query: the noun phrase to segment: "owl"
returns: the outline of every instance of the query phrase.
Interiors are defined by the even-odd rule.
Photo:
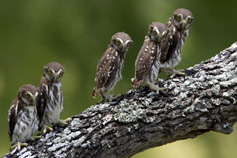
[[[169,32],[164,41],[161,47],[161,56],[160,60],[161,64],[161,68],[165,70],[168,74],[170,74],[172,79],[176,74],[182,75],[185,75],[184,70],[174,70],[173,67],[175,67],[181,60],[181,52],[185,41],[188,36],[189,29],[192,23],[193,19],[194,19],[192,14],[189,10],[181,8],[176,10],[175,10],[172,16],[167,24],[167,28]]]
[[[35,138],[31,136],[38,131],[38,124],[36,108],[36,99],[38,94],[37,90],[34,86],[27,84],[29,85],[25,85],[21,86],[18,92],[17,98],[13,101],[11,106],[9,110],[8,119],[8,134],[12,145],[11,150],[17,147],[19,151],[20,150],[22,146],[27,146],[27,141],[34,139]]]
[[[135,66],[135,76],[132,83],[132,87],[134,88],[138,88],[140,87],[142,82],[146,82],[146,83],[150,89],[155,91],[159,94],[159,90],[164,90],[164,88],[160,88],[156,85],[153,83],[158,77],[160,66],[160,60],[161,50],[160,48],[164,38],[166,37],[169,31],[167,30],[165,25],[164,24],[159,22],[154,22],[156,23],[152,23],[149,27],[148,34],[145,38],[143,45],[140,50],[136,59]]]
[[[133,42],[130,36],[127,34],[123,32],[118,32],[112,36],[111,42],[108,48],[104,53],[99,60],[97,64],[96,74],[95,81],[95,85],[94,89],[92,93],[92,97],[95,98],[97,97],[98,93],[100,93],[103,101],[111,101],[113,98],[109,93],[113,88],[118,81],[122,78],[121,72],[122,72],[124,65],[124,60],[127,52],[129,48]]]
[[[61,79],[64,73],[64,69],[62,65],[56,62],[51,62],[44,66],[44,68],[43,75],[37,89],[38,89],[39,95],[37,99],[37,110],[39,121],[39,127],[44,134],[48,131],[52,131],[52,128],[48,125],[55,124],[61,124],[65,125],[66,123],[65,121],[61,120],[59,120],[61,111],[63,110],[63,96],[61,88]]]

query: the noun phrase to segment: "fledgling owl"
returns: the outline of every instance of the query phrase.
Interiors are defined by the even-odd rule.
[[[46,133],[48,130],[52,132],[52,128],[49,127],[49,125],[54,124],[61,124],[65,125],[66,123],[65,121],[61,120],[60,119],[60,114],[63,109],[63,96],[61,88],[61,79],[64,73],[64,69],[62,65],[56,62],[51,62],[44,66],[43,77],[42,75],[41,81],[38,87],[39,96],[37,100],[37,110],[39,121],[39,127],[43,133]]]
[[[124,66],[124,60],[127,52],[129,48],[133,42],[130,36],[127,34],[123,32],[119,32],[112,36],[111,42],[108,48],[101,57],[98,62],[97,67],[95,81],[95,85],[94,89],[92,93],[93,98],[97,97],[98,93],[100,93],[103,99],[103,101],[107,101],[106,100],[110,101],[114,98],[109,94],[110,89],[111,91],[115,85],[122,77],[121,73]]]
[[[133,79],[132,86],[134,88],[138,88],[140,87],[142,82],[144,81],[149,86],[151,90],[157,91],[158,94],[160,90],[164,90],[164,88],[160,88],[156,85],[153,83],[158,77],[160,66],[160,60],[161,50],[160,48],[161,44],[168,33],[168,31],[163,23],[157,22],[153,23],[149,26],[148,34],[145,38],[143,45],[140,50],[136,59],[135,66],[135,78]]]
[[[25,85],[21,86],[18,92],[17,98],[13,101],[11,106],[9,110],[8,119],[8,134],[12,145],[11,149],[13,149],[16,147],[20,150],[22,146],[27,146],[27,141],[34,139],[35,138],[31,136],[38,131],[38,124],[36,108],[36,99],[38,94],[37,90],[34,86],[27,84],[29,85]]]
[[[161,56],[160,60],[161,64],[161,68],[165,70],[168,74],[170,74],[172,79],[176,74],[182,75],[185,75],[184,70],[174,70],[173,67],[175,67],[181,60],[181,52],[185,41],[188,36],[189,29],[192,23],[193,19],[194,19],[192,14],[191,11],[181,8],[176,10],[175,10],[172,16],[167,24],[167,28],[169,32],[164,41],[161,48]]]

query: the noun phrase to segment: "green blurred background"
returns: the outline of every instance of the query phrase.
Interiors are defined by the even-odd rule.
[[[189,36],[185,43],[182,54],[182,61],[176,68],[186,68],[194,65],[213,56],[229,46],[236,41],[237,31],[237,14],[236,10],[237,0],[192,0],[117,0],[83,1],[75,0],[67,1],[63,0],[13,1],[6,1],[0,0],[0,104],[1,108],[0,113],[0,155],[4,155],[9,151],[10,143],[7,133],[7,120],[8,110],[21,85],[30,83],[37,86],[43,71],[43,66],[52,61],[56,61],[60,63],[64,66],[66,71],[62,81],[62,87],[64,95],[64,110],[61,115],[61,118],[66,118],[70,116],[78,114],[98,101],[100,97],[95,101],[91,96],[91,94],[94,84],[95,71],[98,60],[107,47],[113,34],[120,31],[124,31],[130,35],[134,42],[126,57],[122,80],[117,85],[111,93],[117,94],[130,90],[130,80],[134,74],[134,63],[138,52],[142,44],[150,23],[156,21],[160,21],[166,23],[175,9],[182,7],[191,10],[195,19],[190,30]],[[220,157],[231,158],[237,156],[237,126],[235,125],[234,132],[230,135],[226,135],[210,132],[191,140],[180,141],[157,148],[151,149],[136,155],[132,158],[140,158],[144,157],[149,158],[161,157],[168,158],[216,158]],[[166,74],[162,73],[161,78],[165,78]]]

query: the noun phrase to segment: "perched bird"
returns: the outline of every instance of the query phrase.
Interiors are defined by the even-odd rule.
[[[111,42],[108,48],[101,57],[98,62],[97,67],[95,81],[95,85],[94,89],[92,93],[93,98],[97,97],[98,93],[100,93],[103,99],[103,101],[107,101],[106,100],[110,101],[114,98],[109,94],[110,89],[111,91],[115,85],[122,77],[121,73],[124,66],[124,61],[126,54],[126,53],[133,42],[130,36],[127,34],[123,32],[118,32],[112,36]]]
[[[176,10],[175,10],[172,16],[167,24],[167,28],[169,32],[164,41],[161,47],[161,56],[160,60],[161,64],[161,68],[165,70],[168,74],[170,74],[172,79],[176,74],[182,75],[185,75],[184,70],[174,70],[173,67],[175,67],[181,60],[181,52],[185,41],[188,36],[189,29],[192,23],[193,19],[194,19],[192,14],[191,11],[181,8]]]
[[[27,146],[26,142],[30,140],[33,140],[38,137],[32,137],[33,134],[38,131],[38,124],[36,108],[36,99],[38,94],[37,90],[34,86],[30,85],[24,85],[22,86],[21,86],[18,92],[17,98],[13,101],[11,106],[9,110],[8,119],[8,134],[12,145],[11,150],[17,147],[19,151],[20,150],[22,146]]]
[[[42,76],[40,84],[38,85],[38,89],[39,95],[37,101],[37,110],[39,121],[39,127],[43,133],[46,133],[48,130],[52,132],[52,128],[48,125],[55,124],[60,124],[65,125],[67,121],[71,120],[69,119],[65,121],[61,120],[59,120],[61,111],[63,110],[63,96],[61,88],[61,79],[64,73],[64,69],[62,65],[56,62],[51,62],[44,66],[43,76]]]
[[[151,90],[157,91],[159,94],[159,90],[163,90],[167,88],[160,88],[156,85],[153,83],[158,77],[160,66],[160,59],[161,51],[160,47],[163,40],[167,35],[169,31],[167,30],[165,25],[164,24],[159,22],[154,22],[156,23],[152,23],[149,27],[148,34],[145,38],[143,45],[140,50],[136,59],[135,66],[135,77],[132,82],[132,87],[134,88],[138,88],[140,87],[142,82],[144,81],[149,86]]]

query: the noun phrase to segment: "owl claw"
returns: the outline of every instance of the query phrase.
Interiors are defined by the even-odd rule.
[[[69,117],[70,118],[68,118],[64,120],[67,124],[68,123],[73,119]]]
[[[157,87],[157,89],[156,93],[159,94],[159,90],[160,91],[168,90],[168,87],[162,87],[164,88]]]
[[[55,125],[61,125],[65,126],[70,120],[71,122],[71,118],[68,118],[64,120],[58,120],[58,121],[53,124]]]
[[[32,141],[39,139],[41,139],[41,136],[33,136],[29,139]]]
[[[21,149],[21,147],[26,147],[27,145],[27,143],[25,143],[17,142],[15,145],[11,146],[10,150],[12,151],[13,149],[17,147],[18,151],[22,150]]]
[[[173,72],[171,76],[170,75],[171,80],[173,78],[177,75],[181,75],[185,76],[186,74],[185,75],[185,70],[184,69],[176,70],[173,69]]]
[[[154,84],[150,82],[147,82],[148,87],[152,90],[155,91],[156,91],[157,94],[159,94],[159,91],[167,90],[168,88],[169,87],[164,87],[160,88],[159,86]]]
[[[49,131],[50,132],[54,131],[52,130],[54,129],[50,127],[46,125],[46,126],[43,127],[41,131],[41,132],[45,134],[46,133]]]

